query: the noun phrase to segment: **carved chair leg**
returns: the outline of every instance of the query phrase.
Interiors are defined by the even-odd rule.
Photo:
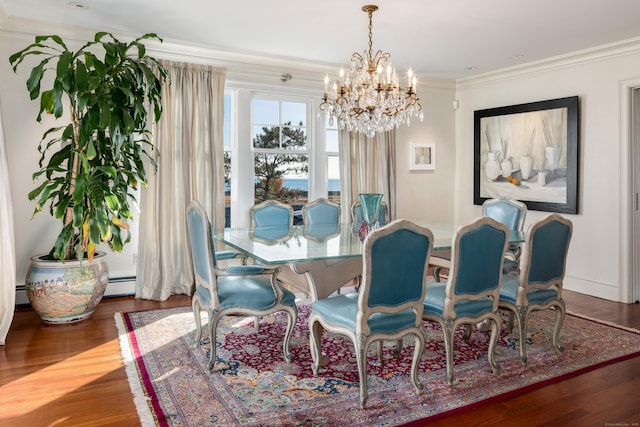
[[[470,338],[472,334],[472,325],[470,324],[465,324],[464,327],[465,327],[465,331],[463,337],[464,341],[468,344],[470,340]]]
[[[313,324],[310,324],[310,347],[312,359],[312,370],[314,375],[318,375],[320,368],[322,366],[322,361],[321,346],[322,336],[324,329],[322,325],[318,322],[313,322]]]
[[[491,367],[494,373],[501,373],[501,367],[499,363],[495,360],[495,349],[499,338],[501,326],[501,322],[499,317],[496,315],[487,320],[491,323],[491,335],[489,345],[488,356],[488,360]]]
[[[364,344],[364,339],[359,336],[355,343],[355,348],[358,368],[360,385],[360,405],[361,409],[365,409],[368,396],[367,371],[367,359],[366,357],[367,349]]]
[[[454,379],[454,334],[455,330],[453,326],[453,322],[449,321],[445,321],[443,325],[444,341],[446,353],[447,380],[449,385],[453,385]]]

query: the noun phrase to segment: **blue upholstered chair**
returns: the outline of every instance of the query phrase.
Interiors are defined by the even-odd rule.
[[[293,223],[293,209],[291,206],[275,200],[267,200],[252,206],[249,211],[250,217],[250,225],[252,228],[259,227],[287,227],[291,230]]]
[[[531,312],[553,308],[555,312],[555,325],[553,335],[553,346],[560,352],[564,351],[559,339],[565,315],[565,303],[562,296],[563,280],[565,275],[566,261],[569,246],[572,234],[572,222],[558,214],[550,214],[530,227],[523,249],[520,272],[520,276],[505,276],[500,293],[499,307],[511,311],[517,320],[520,343],[520,356],[522,365],[527,363],[526,346],[528,317]]]
[[[238,252],[230,250],[223,250],[219,251],[216,251],[215,256],[216,260],[219,261],[224,261],[233,259],[238,258],[244,258],[244,256]]]
[[[381,340],[397,340],[409,334],[415,335],[415,347],[411,372],[411,379],[417,393],[421,393],[422,386],[417,377],[418,364],[425,345],[424,331],[422,327],[422,314],[429,256],[433,245],[433,235],[431,231],[406,220],[398,220],[371,232],[363,242],[363,281],[359,292],[319,300],[313,303],[309,322],[313,373],[317,375],[321,364],[321,344],[323,331],[327,330],[347,336],[353,343],[356,354],[360,383],[360,407],[365,408],[368,394],[367,381],[367,350],[373,342]]]
[[[340,205],[325,198],[319,198],[304,205],[302,208],[303,223],[306,225],[335,225],[340,223],[340,216],[341,212]]]
[[[502,195],[500,198],[488,199],[482,204],[482,212],[483,216],[488,216],[506,225],[511,230],[518,230],[522,231],[527,212],[527,206],[523,203],[517,200]]]
[[[217,324],[222,317],[229,314],[235,314],[253,316],[262,316],[281,311],[288,313],[288,323],[283,345],[284,360],[290,362],[289,342],[297,317],[294,294],[280,286],[277,280],[278,269],[269,269],[255,265],[232,266],[225,270],[218,268],[214,255],[215,251],[210,222],[199,201],[192,201],[187,208],[187,222],[196,289],[192,299],[192,307],[196,325],[196,345],[200,344],[201,331],[200,309],[207,309],[211,349],[208,369],[213,370],[216,358],[216,342]]]
[[[325,198],[319,198],[302,206],[303,226],[303,235],[307,238],[319,242],[323,242],[338,235],[340,231],[340,214],[341,212],[340,205]]]
[[[353,224],[356,230],[364,220],[364,214],[361,201],[357,201],[352,204],[351,209],[351,215]],[[388,208],[386,202],[380,202],[380,208],[378,214],[378,220],[379,226],[385,225],[389,220]]]
[[[525,219],[528,210],[525,204],[517,200],[502,195],[500,198],[488,199],[482,204],[482,215],[492,218],[506,225],[511,230],[523,231]],[[440,280],[440,272],[444,269],[450,269],[450,264],[451,254],[449,250],[435,251],[431,259],[431,263],[434,267],[433,274],[438,283]],[[517,274],[518,270],[520,251],[520,244],[509,245],[503,269],[503,273],[508,274]]]
[[[519,201],[502,195],[501,197],[487,200],[483,203],[482,208],[483,215],[490,217],[506,225],[511,230],[523,231],[525,219],[528,209],[526,205]],[[521,250],[521,244],[511,244],[507,250],[505,263],[503,269],[503,274],[518,274],[519,262]]]
[[[340,234],[340,223],[335,224],[304,224],[302,232],[304,237],[309,240],[320,242],[324,242],[337,236]]]
[[[257,227],[249,229],[249,236],[251,240],[270,246],[276,245],[291,238],[294,231],[292,227],[264,226],[266,227]]]
[[[500,288],[503,275],[502,270],[505,252],[508,245],[508,227],[488,217],[480,217],[469,224],[461,227],[456,232],[452,241],[452,255],[450,272],[446,283],[434,283],[427,286],[424,307],[423,319],[440,323],[443,331],[446,354],[447,376],[448,383],[453,385],[454,373],[454,332],[459,325],[470,325],[486,320],[491,324],[491,335],[488,352],[488,360],[494,372],[499,372],[501,368],[495,359],[495,350],[501,326],[501,321],[497,313]],[[468,328],[468,334],[472,329]]]

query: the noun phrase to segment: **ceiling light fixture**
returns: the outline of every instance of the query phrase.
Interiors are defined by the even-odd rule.
[[[323,101],[320,105],[320,109],[329,115],[329,124],[332,126],[335,118],[339,128],[363,133],[372,138],[376,132],[389,131],[404,123],[410,124],[410,117],[416,116],[423,120],[422,108],[416,93],[417,78],[409,68],[407,75],[407,88],[401,88],[396,70],[391,66],[391,55],[378,50],[374,55],[372,49],[372,14],[379,8],[375,5],[365,5],[361,9],[369,15],[368,49],[363,55],[353,52],[348,72],[341,67],[338,80],[333,83],[333,94],[329,96],[329,76],[325,75]]]

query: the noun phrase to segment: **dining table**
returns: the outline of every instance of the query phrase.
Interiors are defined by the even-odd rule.
[[[280,275],[284,282],[307,294],[313,300],[325,298],[337,291],[348,282],[358,277],[362,272],[363,235],[358,224],[347,223],[334,225],[321,224],[307,225],[294,225],[290,227],[280,227],[228,228],[214,230],[213,235],[214,239],[242,253],[260,264],[268,266],[282,266]],[[433,251],[449,250],[458,225],[453,223],[425,220],[411,220],[416,224],[429,228],[434,236]],[[522,243],[526,235],[519,231],[511,231],[509,235],[509,243]]]

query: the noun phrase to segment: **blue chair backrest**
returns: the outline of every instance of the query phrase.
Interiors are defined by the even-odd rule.
[[[502,197],[497,199],[490,199],[483,203],[483,215],[490,217],[506,225],[511,230],[522,230],[527,210],[526,205],[518,201],[511,199]]]
[[[212,260],[211,255],[215,251],[212,245],[211,228],[208,219],[204,210],[199,202],[191,202],[187,210],[187,227],[190,241],[192,261],[194,272],[203,282],[211,282],[212,278],[211,265],[216,260]],[[196,285],[198,285],[199,280],[196,280]]]
[[[303,222],[306,225],[316,225],[323,224],[332,225],[340,223],[340,206],[326,199],[320,198],[303,206],[302,210]]]
[[[387,226],[395,229],[389,234],[378,235],[378,231],[386,229],[382,227],[369,235],[365,241],[365,268],[369,264],[371,273],[369,280],[367,303],[369,307],[390,306],[399,306],[409,302],[420,301],[421,305],[424,297],[423,282],[427,274],[428,263],[427,259],[433,246],[433,235],[430,231],[404,220],[398,220]],[[408,229],[406,224],[410,224],[415,229]],[[370,259],[366,259],[367,254],[370,254]]]
[[[470,226],[461,227],[462,232],[456,233],[452,250],[452,278],[455,282],[455,294],[478,294],[496,289],[501,283],[502,266],[504,254],[508,240],[508,231],[505,226],[490,218],[481,218],[471,223]]]
[[[268,200],[251,207],[250,212],[251,227],[269,227],[278,226],[291,228],[293,222],[293,211],[292,207],[283,203],[273,200]]]
[[[293,228],[273,226],[268,226],[264,227],[255,227],[250,229],[249,234],[251,239],[258,242],[268,245],[275,245],[289,239],[293,234]]]
[[[530,258],[530,266],[527,279],[528,283],[545,283],[556,280],[562,280],[565,273],[566,259],[572,234],[572,225],[570,221],[556,214],[553,214],[532,226],[529,233],[531,255]]]
[[[340,224],[336,223],[337,224],[303,224],[303,236],[311,240],[322,242],[339,235],[340,231]]]

